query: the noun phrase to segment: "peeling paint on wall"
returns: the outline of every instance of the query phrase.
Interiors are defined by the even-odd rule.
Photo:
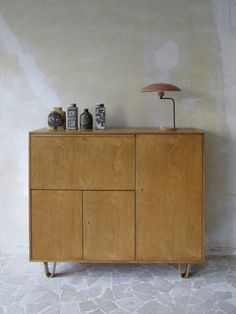
[[[51,105],[59,104],[59,100],[56,94],[49,87],[46,82],[46,78],[44,74],[38,67],[36,63],[34,58],[30,54],[25,52],[22,47],[20,41],[14,33],[13,33],[0,12],[0,40],[4,45],[6,51],[9,55],[13,55],[17,56],[19,65],[24,72],[28,82],[29,86],[40,100],[42,105],[47,108]]]
[[[221,51],[220,51],[223,69],[224,91],[224,95],[226,106],[226,122],[230,129],[231,133],[230,135],[235,139],[236,135],[235,120],[235,99],[236,77],[236,64],[235,60],[236,52],[236,5],[235,1],[229,0],[225,1],[219,0],[213,0],[212,3],[213,10],[217,29],[217,33],[219,38]]]
[[[179,50],[177,44],[174,42],[169,41],[165,43],[155,52],[155,64],[156,68],[162,72],[170,71],[171,70],[175,68],[178,63],[179,59]]]
[[[217,53],[220,55],[222,70],[222,95],[218,93],[220,99],[225,105],[224,116],[225,128],[221,130],[217,130],[223,140],[219,151],[221,158],[218,162],[218,167],[215,171],[221,172],[221,179],[214,189],[221,190],[217,193],[222,197],[217,196],[215,199],[215,212],[213,222],[215,226],[214,230],[209,238],[208,247],[212,247],[217,246],[219,252],[223,254],[227,252],[231,254],[236,254],[235,250],[236,238],[236,230],[235,226],[236,216],[236,169],[235,165],[236,161],[236,116],[235,103],[236,95],[235,91],[236,83],[236,64],[235,60],[236,50],[236,5],[235,1],[229,0],[224,1],[220,0],[212,0],[212,6],[220,48]],[[211,210],[212,216],[214,212]],[[215,184],[213,180],[213,187]]]

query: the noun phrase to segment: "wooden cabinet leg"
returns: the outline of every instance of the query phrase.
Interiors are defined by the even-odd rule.
[[[47,277],[51,278],[55,276],[56,266],[56,262],[53,263],[53,265],[52,272],[49,272],[48,262],[47,262],[42,263],[44,264],[45,274]]]
[[[179,272],[182,278],[189,278],[190,272],[190,268],[191,264],[186,264],[185,267],[184,271],[182,271],[182,264],[178,264],[179,270]]]

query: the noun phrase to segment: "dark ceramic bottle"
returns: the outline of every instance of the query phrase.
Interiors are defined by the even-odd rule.
[[[80,127],[82,130],[85,129],[92,129],[93,127],[93,117],[91,113],[90,113],[88,109],[84,109],[84,111],[80,116]]]

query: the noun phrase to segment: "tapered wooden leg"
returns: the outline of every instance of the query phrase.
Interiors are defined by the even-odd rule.
[[[182,278],[189,278],[190,272],[190,268],[191,264],[186,264],[185,267],[184,271],[182,271],[182,264],[178,264],[179,268],[179,272]]]
[[[53,265],[52,272],[49,272],[48,262],[44,262],[43,265],[44,263],[45,275],[50,278],[54,277],[56,269],[56,262],[53,263]]]

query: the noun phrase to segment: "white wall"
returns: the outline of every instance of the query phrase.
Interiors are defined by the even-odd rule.
[[[28,131],[46,126],[48,113],[53,106],[66,106],[75,101],[81,109],[88,107],[94,113],[95,102],[104,102],[107,108],[107,119],[110,127],[156,127],[171,122],[171,108],[162,104],[156,95],[141,94],[141,90],[146,84],[163,81],[175,84],[182,89],[181,93],[172,94],[176,99],[177,113],[176,122],[178,127],[192,127],[201,128],[206,131],[206,246],[211,253],[236,253],[236,118],[236,6],[233,0],[129,0],[43,0],[0,0],[0,251],[10,252],[28,244],[28,181]]]

